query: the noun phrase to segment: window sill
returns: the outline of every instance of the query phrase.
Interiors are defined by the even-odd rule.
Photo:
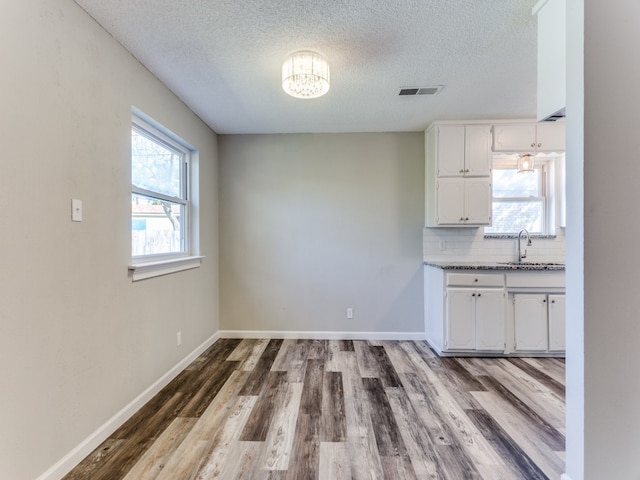
[[[133,281],[137,281],[178,272],[186,270],[200,267],[204,256],[190,256],[182,258],[135,264],[128,267]]]

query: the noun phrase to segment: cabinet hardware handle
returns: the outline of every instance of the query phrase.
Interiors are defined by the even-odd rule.
[[[465,172],[466,173],[470,172],[470,169],[466,169]]]
[[[460,173],[464,173],[464,169],[460,169],[459,172]]]
[[[466,216],[465,221],[469,221],[469,217],[467,217]]]
[[[538,148],[540,148],[542,144],[540,143],[538,143],[537,147],[538,145]]]
[[[552,304],[555,303],[555,300],[552,300],[551,302]]]
[[[481,295],[479,292],[477,296],[480,297]]]
[[[542,303],[546,303],[546,299],[542,301]]]
[[[459,221],[462,222],[464,221],[464,219],[462,216]]]
[[[476,278],[475,277],[474,282],[478,282],[479,280],[480,279]]]
[[[533,143],[532,142],[531,147],[535,147],[535,143]]]
[[[477,295],[474,293],[472,293],[472,297],[475,297]]]

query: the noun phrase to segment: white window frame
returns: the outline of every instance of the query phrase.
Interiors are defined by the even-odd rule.
[[[492,197],[492,211],[494,202],[530,202],[533,200],[542,201],[543,205],[543,218],[542,222],[543,228],[543,232],[531,232],[532,235],[543,236],[555,235],[554,214],[554,200],[555,196],[553,178],[553,160],[542,160],[536,157],[536,163],[534,173],[540,176],[539,181],[540,188],[537,197]],[[513,169],[517,168],[517,161],[513,159],[502,159],[493,161],[493,170],[508,169]],[[504,235],[517,236],[518,232],[500,232],[488,231],[485,227],[485,234],[489,236],[499,236]],[[522,173],[526,175],[531,173]]]
[[[133,108],[131,129],[155,142],[182,154],[180,197],[175,197],[158,192],[138,187],[131,182],[131,196],[135,195],[167,201],[182,205],[184,217],[180,219],[181,251],[161,254],[138,255],[134,256],[132,251],[129,268],[133,281],[149,278],[199,267],[203,257],[193,253],[194,244],[191,212],[192,212],[190,195],[191,191],[191,158],[195,151],[190,145],[143,113]]]

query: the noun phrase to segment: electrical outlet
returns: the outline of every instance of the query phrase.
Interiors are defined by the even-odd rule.
[[[180,345],[181,347],[182,339],[181,331],[178,331],[177,333],[176,340],[178,348]]]
[[[353,308],[347,308],[347,312],[346,312],[348,320],[349,319],[353,319]]]
[[[440,251],[445,251],[446,249],[446,241],[442,240],[441,240],[439,244],[439,247]]]

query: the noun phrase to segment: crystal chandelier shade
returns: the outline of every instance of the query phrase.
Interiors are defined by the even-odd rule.
[[[283,65],[282,70],[282,88],[288,94],[296,98],[306,99],[317,98],[327,93],[330,87],[330,75],[329,66],[325,58],[317,53],[309,51],[297,51],[288,56]]]

